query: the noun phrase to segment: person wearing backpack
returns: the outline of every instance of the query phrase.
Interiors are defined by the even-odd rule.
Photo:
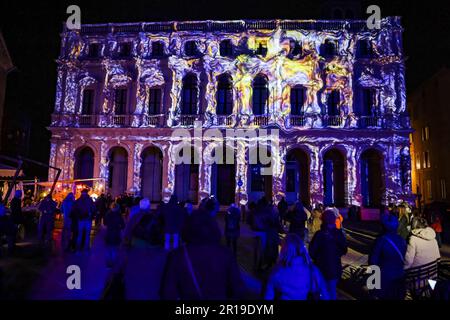
[[[397,234],[398,226],[398,218],[392,214],[384,214],[381,218],[384,232],[376,241],[371,253],[369,256],[369,264],[379,266],[381,271],[381,288],[374,291],[374,294],[377,298],[385,300],[402,300],[405,296],[404,269],[404,259],[406,252],[407,245],[405,240],[401,236]]]
[[[96,209],[95,205],[93,201],[89,195],[87,189],[84,189],[82,192],[80,197],[75,201],[73,209],[75,214],[78,221],[78,229],[77,248],[80,250],[85,247],[86,249],[90,249],[90,235],[92,226],[92,222]]]
[[[237,240],[240,235],[240,211],[235,204],[232,204],[225,215],[225,235],[227,247],[231,248],[236,257],[237,251]]]

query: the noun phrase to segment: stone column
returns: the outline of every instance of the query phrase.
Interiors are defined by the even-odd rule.
[[[135,143],[134,146],[133,150],[132,165],[132,183],[130,189],[130,191],[136,193],[134,194],[139,194],[141,191],[141,170],[142,160],[141,156],[142,154],[143,144],[141,143]]]
[[[357,148],[353,145],[346,145],[347,153],[347,188],[346,192],[347,196],[347,204],[352,205],[361,206],[362,202],[361,188],[361,184],[360,163],[357,158]]]
[[[310,165],[310,184],[311,204],[314,205],[319,203],[323,203],[324,199],[323,187],[322,160],[319,153],[319,146],[311,146]]]

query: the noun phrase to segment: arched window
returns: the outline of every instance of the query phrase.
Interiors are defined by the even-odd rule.
[[[256,115],[261,115],[265,113],[269,95],[268,82],[267,78],[263,75],[259,75],[254,78],[253,84],[253,92],[252,103],[253,113]]]
[[[93,178],[94,174],[94,153],[92,149],[86,146],[79,149],[75,152],[74,173],[74,179],[89,179]],[[91,185],[91,181],[86,184]]]
[[[217,103],[217,109],[216,111],[218,115],[229,115],[232,113],[233,103],[232,86],[232,82],[231,77],[227,74],[223,74],[218,77]]]
[[[339,107],[340,101],[340,94],[339,90],[333,90],[329,92],[327,99],[327,107],[328,105],[327,114],[329,116],[338,116],[340,113]]]
[[[192,74],[187,74],[183,79],[183,85],[181,101],[182,109],[182,114],[197,114],[198,90],[197,83],[197,79],[196,75]]]

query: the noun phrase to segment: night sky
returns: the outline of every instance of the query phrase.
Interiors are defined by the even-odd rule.
[[[5,106],[7,119],[13,116],[29,115],[31,122],[31,137],[29,154],[24,155],[39,161],[48,163],[50,133],[44,128],[50,124],[50,116],[54,106],[56,82],[56,59],[59,53],[60,35],[63,23],[67,18],[66,9],[68,5],[75,4],[80,5],[83,23],[125,22],[178,20],[229,19],[267,19],[278,18],[295,19],[324,18],[320,6],[328,1],[300,1],[276,0],[271,2],[265,1],[172,1],[168,0],[124,1],[117,3],[110,1],[35,1],[34,5],[29,2],[2,0],[0,4],[0,26],[13,62],[17,69],[8,76],[8,82]],[[361,17],[366,17],[365,8],[372,3],[381,6],[382,16],[401,15],[404,29],[404,50],[407,57],[406,70],[408,92],[411,92],[443,66],[448,66],[450,57],[450,2],[444,5],[437,2],[433,6],[433,1],[419,2],[391,0],[392,1],[349,1],[361,3]],[[46,170],[35,171],[30,167],[31,173],[46,178]]]

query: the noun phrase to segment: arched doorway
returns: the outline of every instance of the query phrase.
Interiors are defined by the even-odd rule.
[[[249,160],[248,187],[248,192],[249,200],[256,202],[264,196],[269,202],[272,198],[272,174],[264,174],[266,170],[270,169],[271,165],[271,153],[269,149],[265,147],[258,146],[257,148],[249,148],[249,152],[256,152],[252,157],[249,153]]]
[[[115,197],[123,193],[127,190],[127,176],[128,158],[128,154],[126,150],[122,147],[113,147],[109,152],[109,172],[108,185],[111,195]]]
[[[211,194],[215,195],[221,205],[229,205],[235,202],[236,188],[236,161],[235,154],[233,150],[229,148],[224,148],[222,152],[222,159],[221,163],[216,163],[212,164],[211,169]],[[227,156],[227,151],[229,155],[231,154],[232,156]],[[228,163],[231,161],[232,159],[232,163]],[[213,150],[214,153],[216,150]]]
[[[162,197],[162,161],[163,157],[161,151],[156,147],[148,147],[142,152],[141,159],[141,193],[142,197],[146,197],[152,202],[160,202]]]
[[[379,208],[382,203],[382,190],[383,186],[382,179],[382,156],[378,150],[372,149],[368,149],[361,154],[361,185],[362,203],[363,207],[372,208]]]
[[[346,184],[345,171],[345,158],[343,154],[337,149],[330,149],[324,154],[323,161],[323,170],[324,192],[324,206],[330,206],[343,207],[346,205],[345,196],[345,188]]]
[[[195,149],[191,146],[190,153],[190,159],[189,163],[183,163],[175,165],[175,194],[179,201],[190,201],[193,203],[198,203],[199,176],[199,164],[194,161],[195,157],[194,154],[196,153]],[[179,156],[183,157],[184,148],[179,151]],[[196,158],[200,160],[200,157]]]
[[[310,179],[309,158],[306,152],[299,148],[294,148],[287,154],[286,161],[286,199],[289,204],[295,203],[299,198],[305,206],[310,204],[310,185],[309,181]]]
[[[75,152],[74,175],[74,179],[92,179],[94,174],[94,152],[90,147],[86,146],[79,149]],[[85,184],[92,187],[92,181],[86,181]]]

